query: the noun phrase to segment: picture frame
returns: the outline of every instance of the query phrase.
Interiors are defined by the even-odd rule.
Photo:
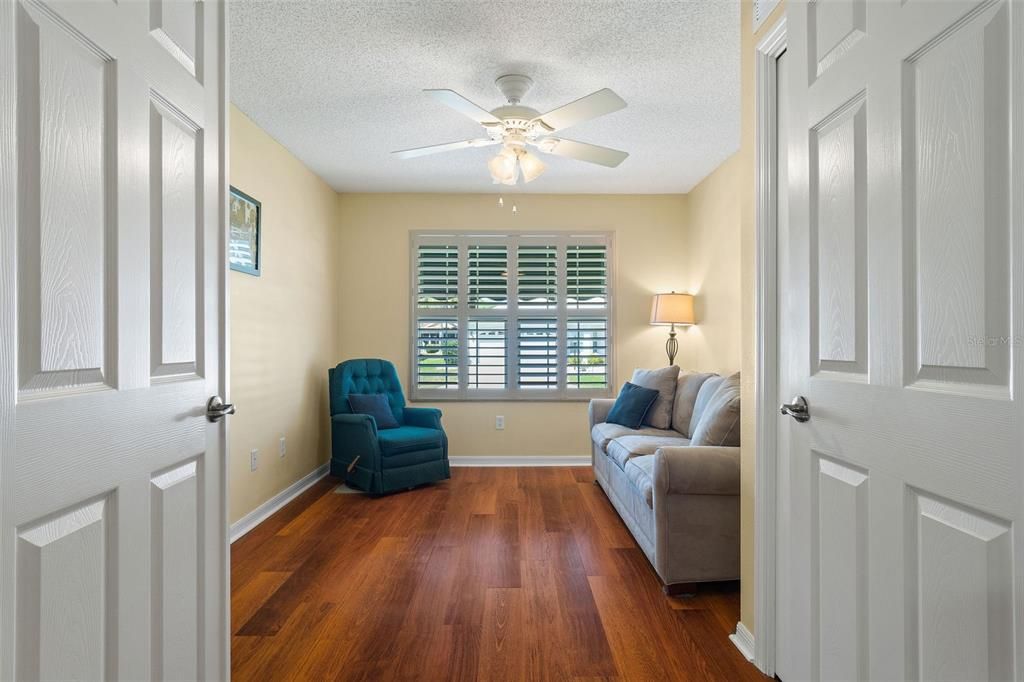
[[[262,269],[262,209],[261,202],[233,186],[230,186],[229,209],[230,218],[228,251],[229,265],[231,270],[259,277]]]

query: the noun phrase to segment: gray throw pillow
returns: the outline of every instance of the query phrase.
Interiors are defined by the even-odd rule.
[[[717,375],[713,375],[704,381],[699,390],[695,401],[687,431],[690,435],[691,439],[703,414],[716,391],[725,379]]]
[[[691,446],[729,446],[736,447],[740,445],[740,374],[736,373],[722,381],[707,405],[692,435]]]
[[[672,411],[679,368],[677,365],[654,370],[636,369],[632,376],[631,383],[644,387],[657,390],[659,395],[644,417],[642,423],[659,429],[669,429],[671,425]]]
[[[688,438],[690,437],[690,423],[699,390],[708,379],[715,375],[711,373],[703,373],[683,371],[679,374],[674,400],[672,422],[672,428]]]

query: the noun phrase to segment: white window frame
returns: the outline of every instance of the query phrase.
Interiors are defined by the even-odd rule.
[[[529,231],[415,230],[410,232],[410,333],[409,392],[411,401],[501,401],[574,402],[615,396],[615,357],[614,320],[615,284],[614,233],[609,231]],[[417,320],[424,318],[453,318],[458,319],[458,387],[453,389],[420,388],[417,375]],[[607,319],[606,337],[607,385],[601,389],[569,388],[567,384],[567,322],[569,318]],[[518,346],[518,322],[520,318],[555,318],[558,324],[557,389],[523,388],[519,387]],[[469,318],[506,320],[506,387],[502,389],[468,388],[468,322]],[[454,309],[419,308],[417,292],[417,258],[420,246],[435,246],[443,243],[458,246],[459,270],[458,304]],[[508,307],[504,310],[470,309],[468,303],[468,246],[499,244],[507,246],[509,272],[508,287]],[[517,267],[517,254],[519,245],[557,246],[558,299],[555,309],[518,309],[517,277],[511,276]],[[608,283],[607,306],[597,309],[569,309],[567,305],[566,253],[568,247],[578,245],[605,245]]]

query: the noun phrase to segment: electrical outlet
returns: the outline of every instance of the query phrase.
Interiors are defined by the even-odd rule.
[[[279,456],[283,458],[286,454],[287,450],[286,444],[286,440],[285,436],[281,436],[279,440]]]
[[[495,430],[504,430],[505,426],[505,419],[503,415],[497,415],[495,418]]]
[[[252,449],[250,453],[250,469],[253,473],[258,469],[258,449]]]

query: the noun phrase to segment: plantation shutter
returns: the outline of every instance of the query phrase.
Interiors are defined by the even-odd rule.
[[[458,388],[458,321],[454,318],[422,318],[416,321],[416,385],[420,388],[453,390]]]
[[[523,388],[536,389],[557,389],[558,369],[558,326],[556,318],[525,318],[518,321],[518,352],[519,386]]]
[[[568,245],[566,253],[566,291],[567,307],[571,309],[604,308],[608,303],[608,278],[607,247],[601,243],[591,245]]]
[[[469,389],[505,389],[507,380],[507,322],[503,319],[476,319],[472,318],[468,320],[467,337],[467,349],[468,361],[467,380]]]
[[[548,246],[521,245],[518,250],[518,306],[522,309],[552,309],[556,307],[558,299],[557,246]]]
[[[456,232],[414,232],[411,252],[411,400],[487,400],[491,399],[578,400],[609,396],[612,385],[612,302],[611,245],[609,234]]]
[[[458,246],[450,246],[420,246],[417,251],[417,289],[416,294],[418,307],[432,309],[458,307],[459,267]]]
[[[608,367],[608,321],[604,318],[569,318],[567,322],[567,357],[566,380],[568,389],[605,388],[609,386]]]
[[[469,308],[478,309],[506,308],[508,303],[508,261],[506,245],[470,245],[468,249],[468,283],[467,300]]]

